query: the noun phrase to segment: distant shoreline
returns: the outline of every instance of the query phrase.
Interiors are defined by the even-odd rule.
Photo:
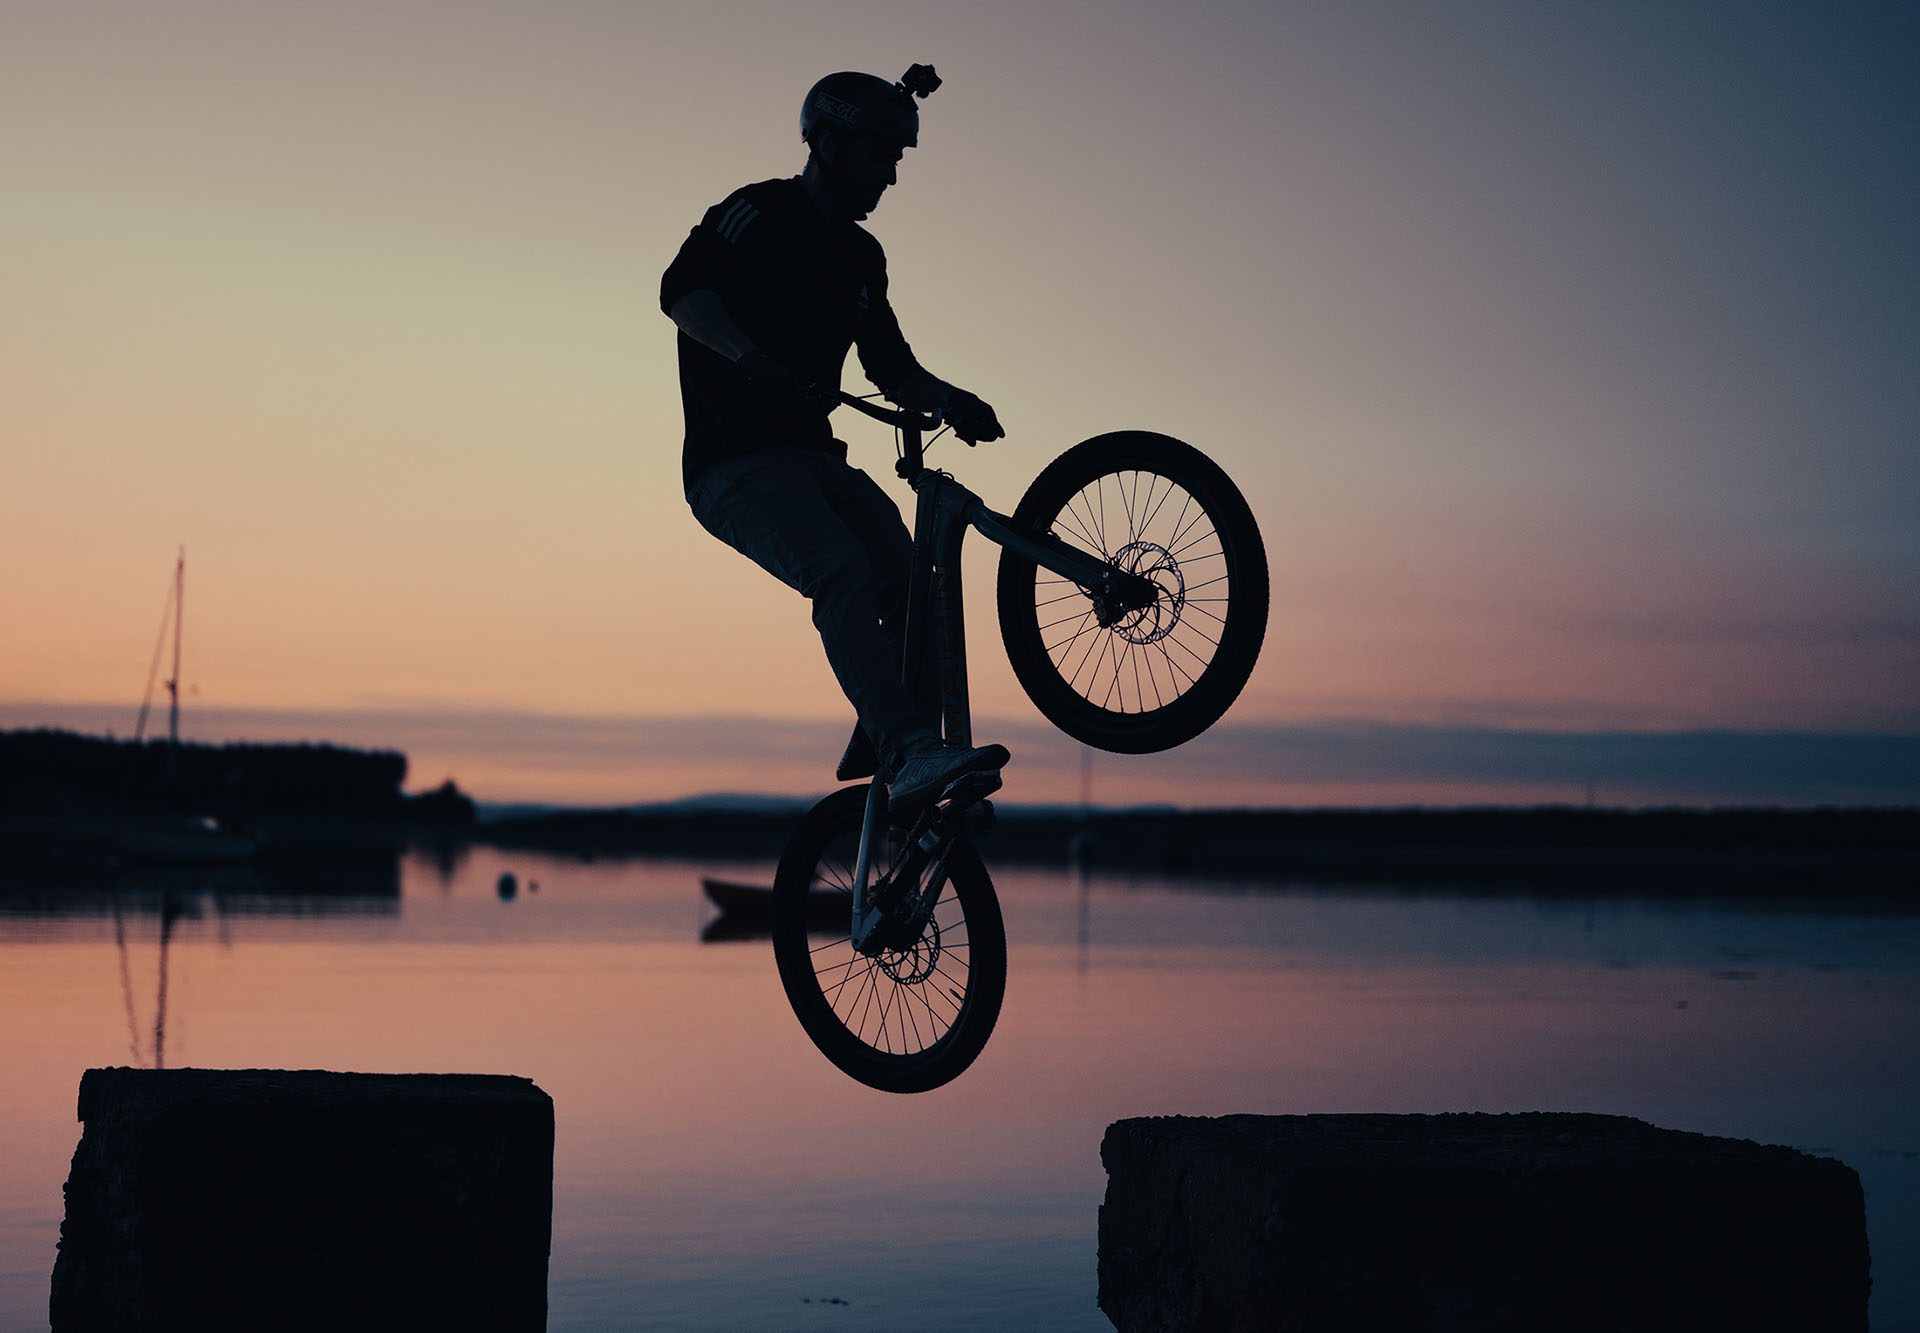
[[[1920,809],[1691,809],[1617,810],[1550,806],[1518,808],[1331,810],[1005,810],[979,841],[988,864],[1097,867],[1104,873],[1174,874],[1287,884],[1469,885],[1526,893],[1564,892],[1920,901]],[[633,857],[775,861],[805,802],[790,810],[562,810],[481,822],[471,831],[472,840],[497,847],[595,859]]]
[[[423,795],[403,795],[404,754],[319,745],[139,743],[44,730],[0,732],[0,881],[98,880],[151,865],[212,865],[299,875],[342,863],[373,871],[397,893],[399,851],[406,845],[487,845],[580,858],[669,857],[773,864],[810,799],[750,795],[712,796],[649,806],[576,809],[497,805],[481,809],[451,783]],[[1605,808],[1546,806],[1226,809],[1005,807],[980,844],[990,865],[1097,866],[1105,873],[1169,874],[1279,884],[1474,887],[1506,892],[1636,894],[1920,902],[1920,808]]]

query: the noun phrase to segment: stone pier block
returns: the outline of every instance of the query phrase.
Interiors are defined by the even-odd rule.
[[[372,1075],[315,1071],[94,1069],[80,1080],[79,1116],[86,1126],[72,1163],[50,1304],[53,1333],[99,1330],[544,1329],[551,1229],[554,1116],[552,1099],[526,1078],[480,1075]]]
[[[1790,1149],[1673,1131],[1615,1115],[1525,1114],[1250,1116],[1128,1119],[1109,1126],[1100,1151],[1110,1180],[1099,1220],[1099,1304],[1122,1333],[1391,1330],[1395,1333],[1652,1333],[1656,1330],[1857,1333],[1867,1328],[1868,1258],[1862,1189],[1852,1168]]]

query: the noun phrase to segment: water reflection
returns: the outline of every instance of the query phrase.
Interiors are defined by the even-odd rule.
[[[110,918],[129,1063],[136,1068],[165,1069],[171,945],[179,922],[211,922],[221,947],[232,947],[231,921],[250,917],[393,916],[400,910],[399,858],[390,855],[367,864],[262,871],[246,865],[147,868],[116,876],[105,884],[13,885],[0,898],[0,917],[27,929],[24,934],[46,934],[50,925],[64,920]],[[153,952],[151,997],[135,988],[133,949],[143,949],[150,933]],[[150,1026],[142,1015],[143,1008],[152,1014]]]
[[[152,1031],[152,1068],[164,1069],[168,947],[174,922],[180,913],[174,896],[163,891],[161,905],[158,956],[158,979]],[[115,902],[113,914],[122,996],[128,1025],[129,1049],[135,1067],[145,1067],[149,1060],[142,1050],[140,1026],[137,1019],[127,947],[124,917],[120,904]]]
[[[751,883],[704,874],[699,877],[700,892],[716,913],[700,930],[699,939],[704,943],[725,943],[771,939],[774,892],[769,874],[764,881]],[[821,890],[808,894],[808,933],[825,936],[846,933],[848,901],[844,894]]]
[[[0,883],[0,920],[39,921],[119,914],[158,916],[167,911],[196,919],[209,913],[218,918],[271,915],[390,914],[397,912],[401,891],[401,858],[392,848],[370,861],[326,864],[295,863],[277,866],[147,867],[98,880],[77,883],[38,881]]]
[[[1912,915],[1704,901],[1376,892],[995,869],[1010,939],[1010,980],[1001,1023],[978,1064],[953,1085],[907,1103],[851,1084],[816,1053],[789,1012],[765,944],[711,904],[701,877],[770,886],[769,864],[592,863],[476,848],[449,873],[424,851],[401,859],[396,892],[265,895],[228,883],[9,895],[0,905],[0,1079],[0,1327],[43,1322],[81,1069],[128,1061],[132,1041],[152,1060],[163,933],[167,957],[165,1060],[170,1065],[524,1073],[552,1094],[558,1110],[551,1328],[891,1328],[904,1307],[925,1327],[1107,1328],[1092,1299],[1100,1135],[1108,1121],[1138,1114],[1343,1111],[1588,1110],[1838,1154],[1866,1181],[1879,1327],[1920,1326],[1920,1279],[1895,1260],[1920,1246],[1920,929]],[[875,1185],[874,1160],[899,1166]]]

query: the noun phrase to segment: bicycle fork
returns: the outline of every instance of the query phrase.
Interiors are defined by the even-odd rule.
[[[965,775],[951,786],[943,798],[924,809],[907,832],[901,860],[886,877],[871,883],[874,847],[886,819],[884,783],[870,783],[855,870],[851,936],[855,949],[868,957],[887,949],[906,950],[919,940],[947,884],[946,858],[959,837],[971,827],[984,827],[992,809],[982,800],[1002,784],[998,772],[985,772]]]

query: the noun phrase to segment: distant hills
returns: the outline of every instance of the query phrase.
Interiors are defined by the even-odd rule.
[[[1281,883],[1481,886],[1520,892],[1683,893],[1920,901],[1920,809],[1594,809],[1581,807],[1240,810],[1104,809],[1004,807],[980,845],[990,864],[1096,865],[1120,873],[1193,875]],[[58,870],[90,874],[144,860],[210,858],[307,865],[377,849],[386,865],[402,841],[426,836],[449,847],[468,841],[577,857],[679,857],[773,864],[810,799],[730,792],[604,810],[474,802],[450,783],[418,797],[402,793],[408,760],[401,752],[306,744],[205,744],[123,741],[52,730],[0,731],[0,867],[22,880]]]

